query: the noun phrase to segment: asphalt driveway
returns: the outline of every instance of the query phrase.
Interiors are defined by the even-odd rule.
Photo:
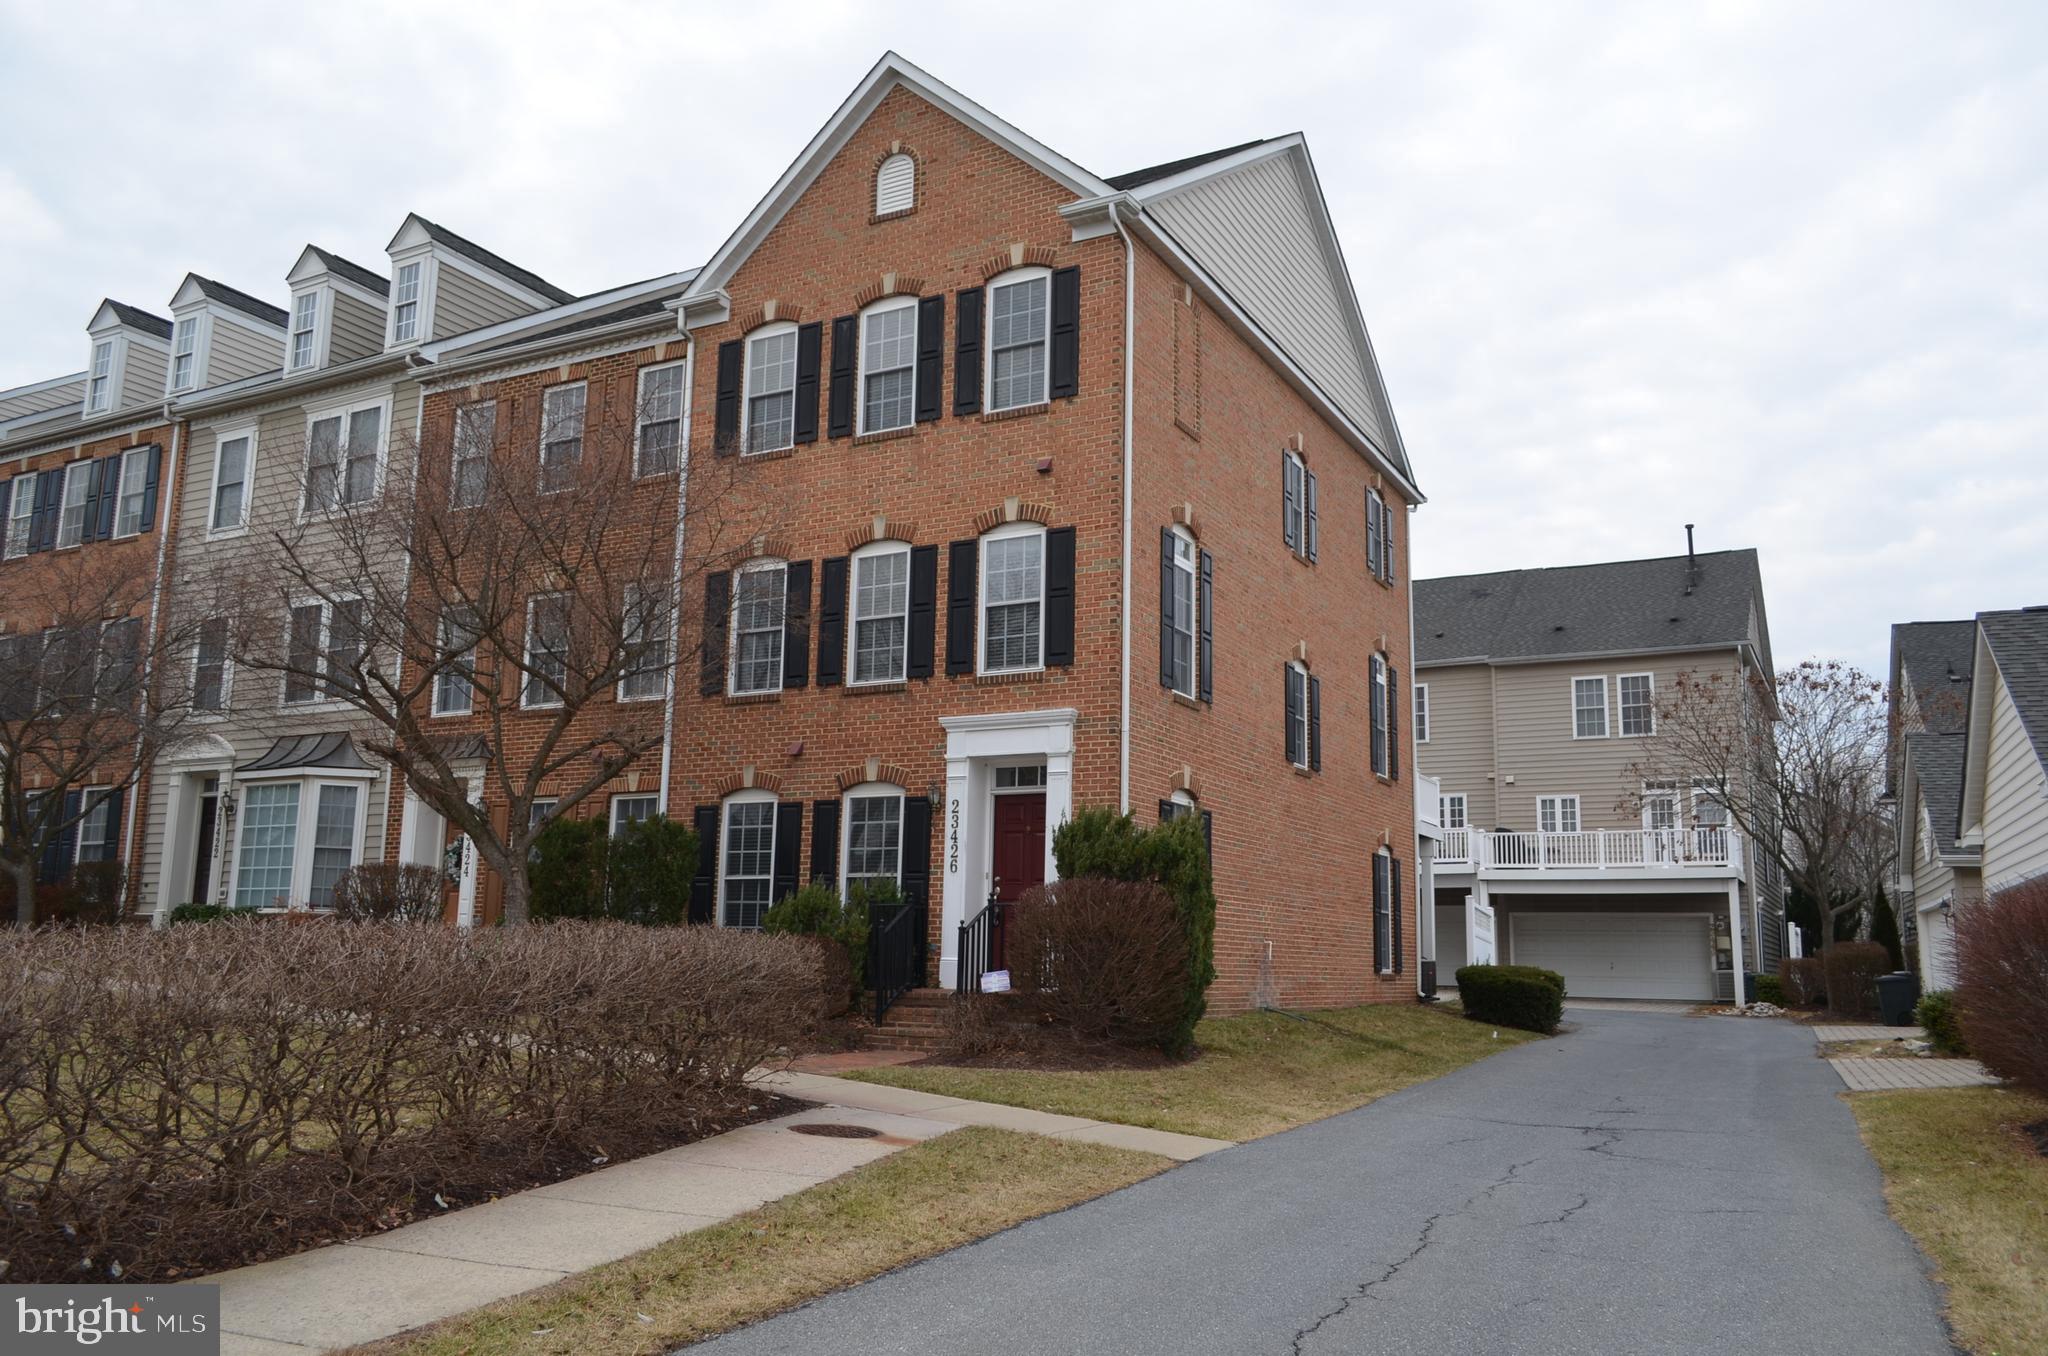
[[[1606,1011],[1572,1013],[1575,1029],[1314,1125],[1250,1143],[700,1345],[708,1353],[1171,1353],[1509,1353],[1524,1356],[1776,1351],[1932,1354],[1952,1350],[1918,1252],[1884,1212],[1878,1171],[1861,1146],[1839,1084],[1805,1032],[1784,1022]]]

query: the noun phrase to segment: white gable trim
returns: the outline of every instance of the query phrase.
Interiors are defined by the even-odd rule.
[[[699,273],[695,286],[679,305],[686,326],[710,323],[718,308],[697,305],[723,291],[725,285],[893,88],[902,86],[984,136],[1083,199],[1111,194],[1108,184],[891,51],[885,53]]]

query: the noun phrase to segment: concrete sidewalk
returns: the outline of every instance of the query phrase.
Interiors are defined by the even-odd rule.
[[[300,1356],[392,1336],[611,1262],[811,1187],[913,1144],[967,1125],[985,1125],[1144,1150],[1183,1162],[1231,1145],[1226,1142],[864,1084],[808,1073],[784,1072],[763,1076],[762,1088],[820,1104],[808,1110],[386,1232],[203,1278],[221,1286],[222,1356]],[[818,1137],[793,1129],[808,1123],[855,1124],[881,1132],[866,1139]]]

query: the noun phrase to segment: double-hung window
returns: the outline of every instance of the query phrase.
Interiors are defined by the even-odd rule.
[[[549,387],[543,394],[541,445],[541,486],[547,493],[572,487],[582,459],[587,393],[586,383],[576,382]]]
[[[900,882],[903,808],[903,791],[893,786],[868,786],[849,792],[845,799],[845,838],[841,887],[849,893],[855,885],[885,879],[892,884]]]
[[[174,331],[170,378],[170,391],[177,392],[192,388],[196,381],[196,366],[200,317],[192,316],[177,320]]]
[[[1695,782],[1692,789],[1694,822],[1701,828],[1712,829],[1725,829],[1729,822],[1729,813],[1723,783],[1718,780]]]
[[[219,713],[227,711],[230,693],[231,672],[228,654],[229,624],[226,617],[207,618],[199,624],[195,641],[191,704],[196,712]]]
[[[114,343],[110,340],[95,343],[92,353],[86,408],[87,415],[104,413],[111,408],[113,373]]]
[[[1393,859],[1385,849],[1380,849],[1372,857],[1372,890],[1374,965],[1379,974],[1392,974],[1395,962],[1393,933],[1396,909]]]
[[[150,448],[136,448],[124,453],[119,469],[115,537],[127,537],[139,534],[146,525],[144,519]]]
[[[982,561],[982,673],[992,673],[1034,670],[1043,666],[1044,530],[1033,526],[1025,530],[993,534],[983,540]]]
[[[58,532],[56,544],[59,549],[79,545],[84,538],[85,529],[86,502],[94,464],[90,461],[74,461],[65,467]]]
[[[684,366],[678,362],[642,369],[639,375],[636,411],[635,476],[650,476],[674,471],[679,463],[683,400]]]
[[[526,671],[521,704],[526,709],[561,707],[564,703],[564,690],[567,684],[570,637],[570,598],[564,594],[541,594],[529,599],[524,661]]]
[[[746,426],[743,446],[749,454],[776,451],[793,446],[798,332],[793,324],[781,324],[764,329],[748,338],[745,376],[746,396],[744,407]]]
[[[1641,799],[1643,828],[1662,832],[1678,826],[1678,798],[1675,784],[1667,782],[1651,782],[1644,785]]]
[[[858,432],[865,434],[908,428],[914,421],[918,299],[904,296],[877,304],[862,314],[861,365],[861,418]],[[790,363],[793,383],[794,347],[792,338]]]
[[[469,714],[473,709],[477,636],[473,615],[467,608],[457,608],[444,613],[439,620],[437,632],[437,670],[433,692],[432,711],[435,716]]]
[[[253,431],[220,436],[216,444],[209,526],[209,531],[216,534],[240,531],[245,524],[254,436]]]
[[[15,475],[11,480],[8,516],[5,533],[4,559],[14,559],[24,556],[28,551],[36,499],[35,490],[38,478],[35,472]]]
[[[304,510],[311,514],[367,503],[375,496],[384,431],[385,403],[381,402],[315,416],[310,422]]]
[[[468,403],[456,408],[453,424],[451,474],[451,507],[468,508],[480,506],[484,500],[496,434],[496,403],[493,399]]]
[[[319,294],[316,290],[298,294],[293,300],[291,326],[289,367],[295,371],[310,367],[314,362],[319,300]]]
[[[1292,450],[1285,450],[1283,456],[1283,541],[1298,557],[1311,561],[1317,560],[1319,534],[1317,477],[1308,470],[1302,455]]]
[[[670,627],[667,593],[659,588],[633,583],[626,587],[624,612],[622,670],[618,693],[620,700],[648,700],[662,697],[666,691]]]
[[[419,338],[419,317],[425,265],[423,261],[414,261],[401,266],[397,271],[392,292],[392,339],[394,343],[409,343]]]
[[[734,638],[729,690],[735,695],[770,693],[781,690],[784,666],[784,636],[787,586],[786,565],[779,561],[762,561],[746,566],[736,575],[732,618]]]
[[[1580,806],[1579,797],[1575,795],[1539,796],[1538,805],[1539,829],[1545,833],[1577,833],[1580,829]]]
[[[358,811],[363,789],[353,784],[323,783],[318,785],[309,877],[308,903],[316,908],[332,907],[335,884],[355,865],[358,841]]]
[[[1172,691],[1191,698],[1196,696],[1197,616],[1197,551],[1192,539],[1182,528],[1174,528],[1165,535],[1171,553],[1162,598],[1165,655],[1164,670]]]
[[[1462,829],[1467,827],[1467,800],[1463,792],[1440,795],[1439,802],[1440,826],[1445,829]]]
[[[721,844],[721,922],[727,927],[758,929],[772,899],[777,802],[771,797],[757,795],[750,798],[735,797],[727,802]]]
[[[896,682],[905,679],[907,655],[908,586],[911,553],[908,546],[894,543],[866,549],[853,560],[852,682],[856,684]]]
[[[1655,735],[1654,679],[1651,673],[1620,675],[1618,679],[1618,695],[1620,732],[1624,737]]]
[[[625,795],[615,797],[611,803],[610,832],[612,837],[618,837],[631,825],[656,817],[659,813],[659,797],[654,795]]]
[[[1428,743],[1430,736],[1429,688],[1426,683],[1413,684],[1413,720],[1414,736],[1417,743]]]
[[[1309,690],[1310,679],[1306,669],[1301,664],[1290,661],[1285,667],[1285,751],[1289,762],[1298,768],[1309,769],[1311,765],[1311,718]]]
[[[989,354],[987,408],[993,412],[1028,407],[1048,401],[1050,330],[1049,310],[1050,272],[1038,271],[1000,279],[988,289],[988,350]]]
[[[1580,739],[1609,737],[1607,682],[1605,676],[1577,677],[1572,680],[1574,737]]]
[[[1372,654],[1369,660],[1370,765],[1373,773],[1380,776],[1390,775],[1390,748],[1388,666],[1382,655]]]

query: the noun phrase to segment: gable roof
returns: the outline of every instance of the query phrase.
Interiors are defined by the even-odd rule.
[[[1916,732],[1905,737],[1906,756],[1926,807],[1937,852],[1955,852],[1959,827],[1967,736],[1959,730],[1951,732]]]
[[[1899,623],[1892,627],[1892,684],[1895,694],[1901,694],[1901,679],[1914,691],[1918,708],[1915,713],[1928,729],[1944,733],[1963,730],[1967,722],[1969,686],[1974,655],[1977,623],[1973,620]]]
[[[106,298],[94,316],[96,322],[100,313],[111,312],[116,322],[120,325],[147,333],[165,340],[171,339],[172,325],[169,320],[128,304]]]
[[[193,273],[187,277],[207,299],[241,312],[263,323],[279,328],[287,326],[289,317],[286,311],[218,281]]]
[[[1760,665],[1769,670],[1768,636],[1763,631],[1760,565],[1754,548],[1697,554],[1694,569],[1685,556],[1416,580],[1413,588],[1417,664],[1522,660],[1738,646],[1757,638]]]
[[[1267,139],[1258,139],[1109,177],[1105,180],[1113,189],[1130,190],[1156,182],[1264,144]]]
[[[325,269],[346,280],[388,298],[390,287],[388,279],[343,257],[310,244],[305,249],[313,254]]]
[[[2018,610],[1980,614],[1976,620],[2037,756],[2048,768],[2048,607],[2031,607]]]
[[[529,290],[560,304],[575,300],[575,295],[516,265],[464,237],[413,212],[408,219],[417,223],[432,241]]]

